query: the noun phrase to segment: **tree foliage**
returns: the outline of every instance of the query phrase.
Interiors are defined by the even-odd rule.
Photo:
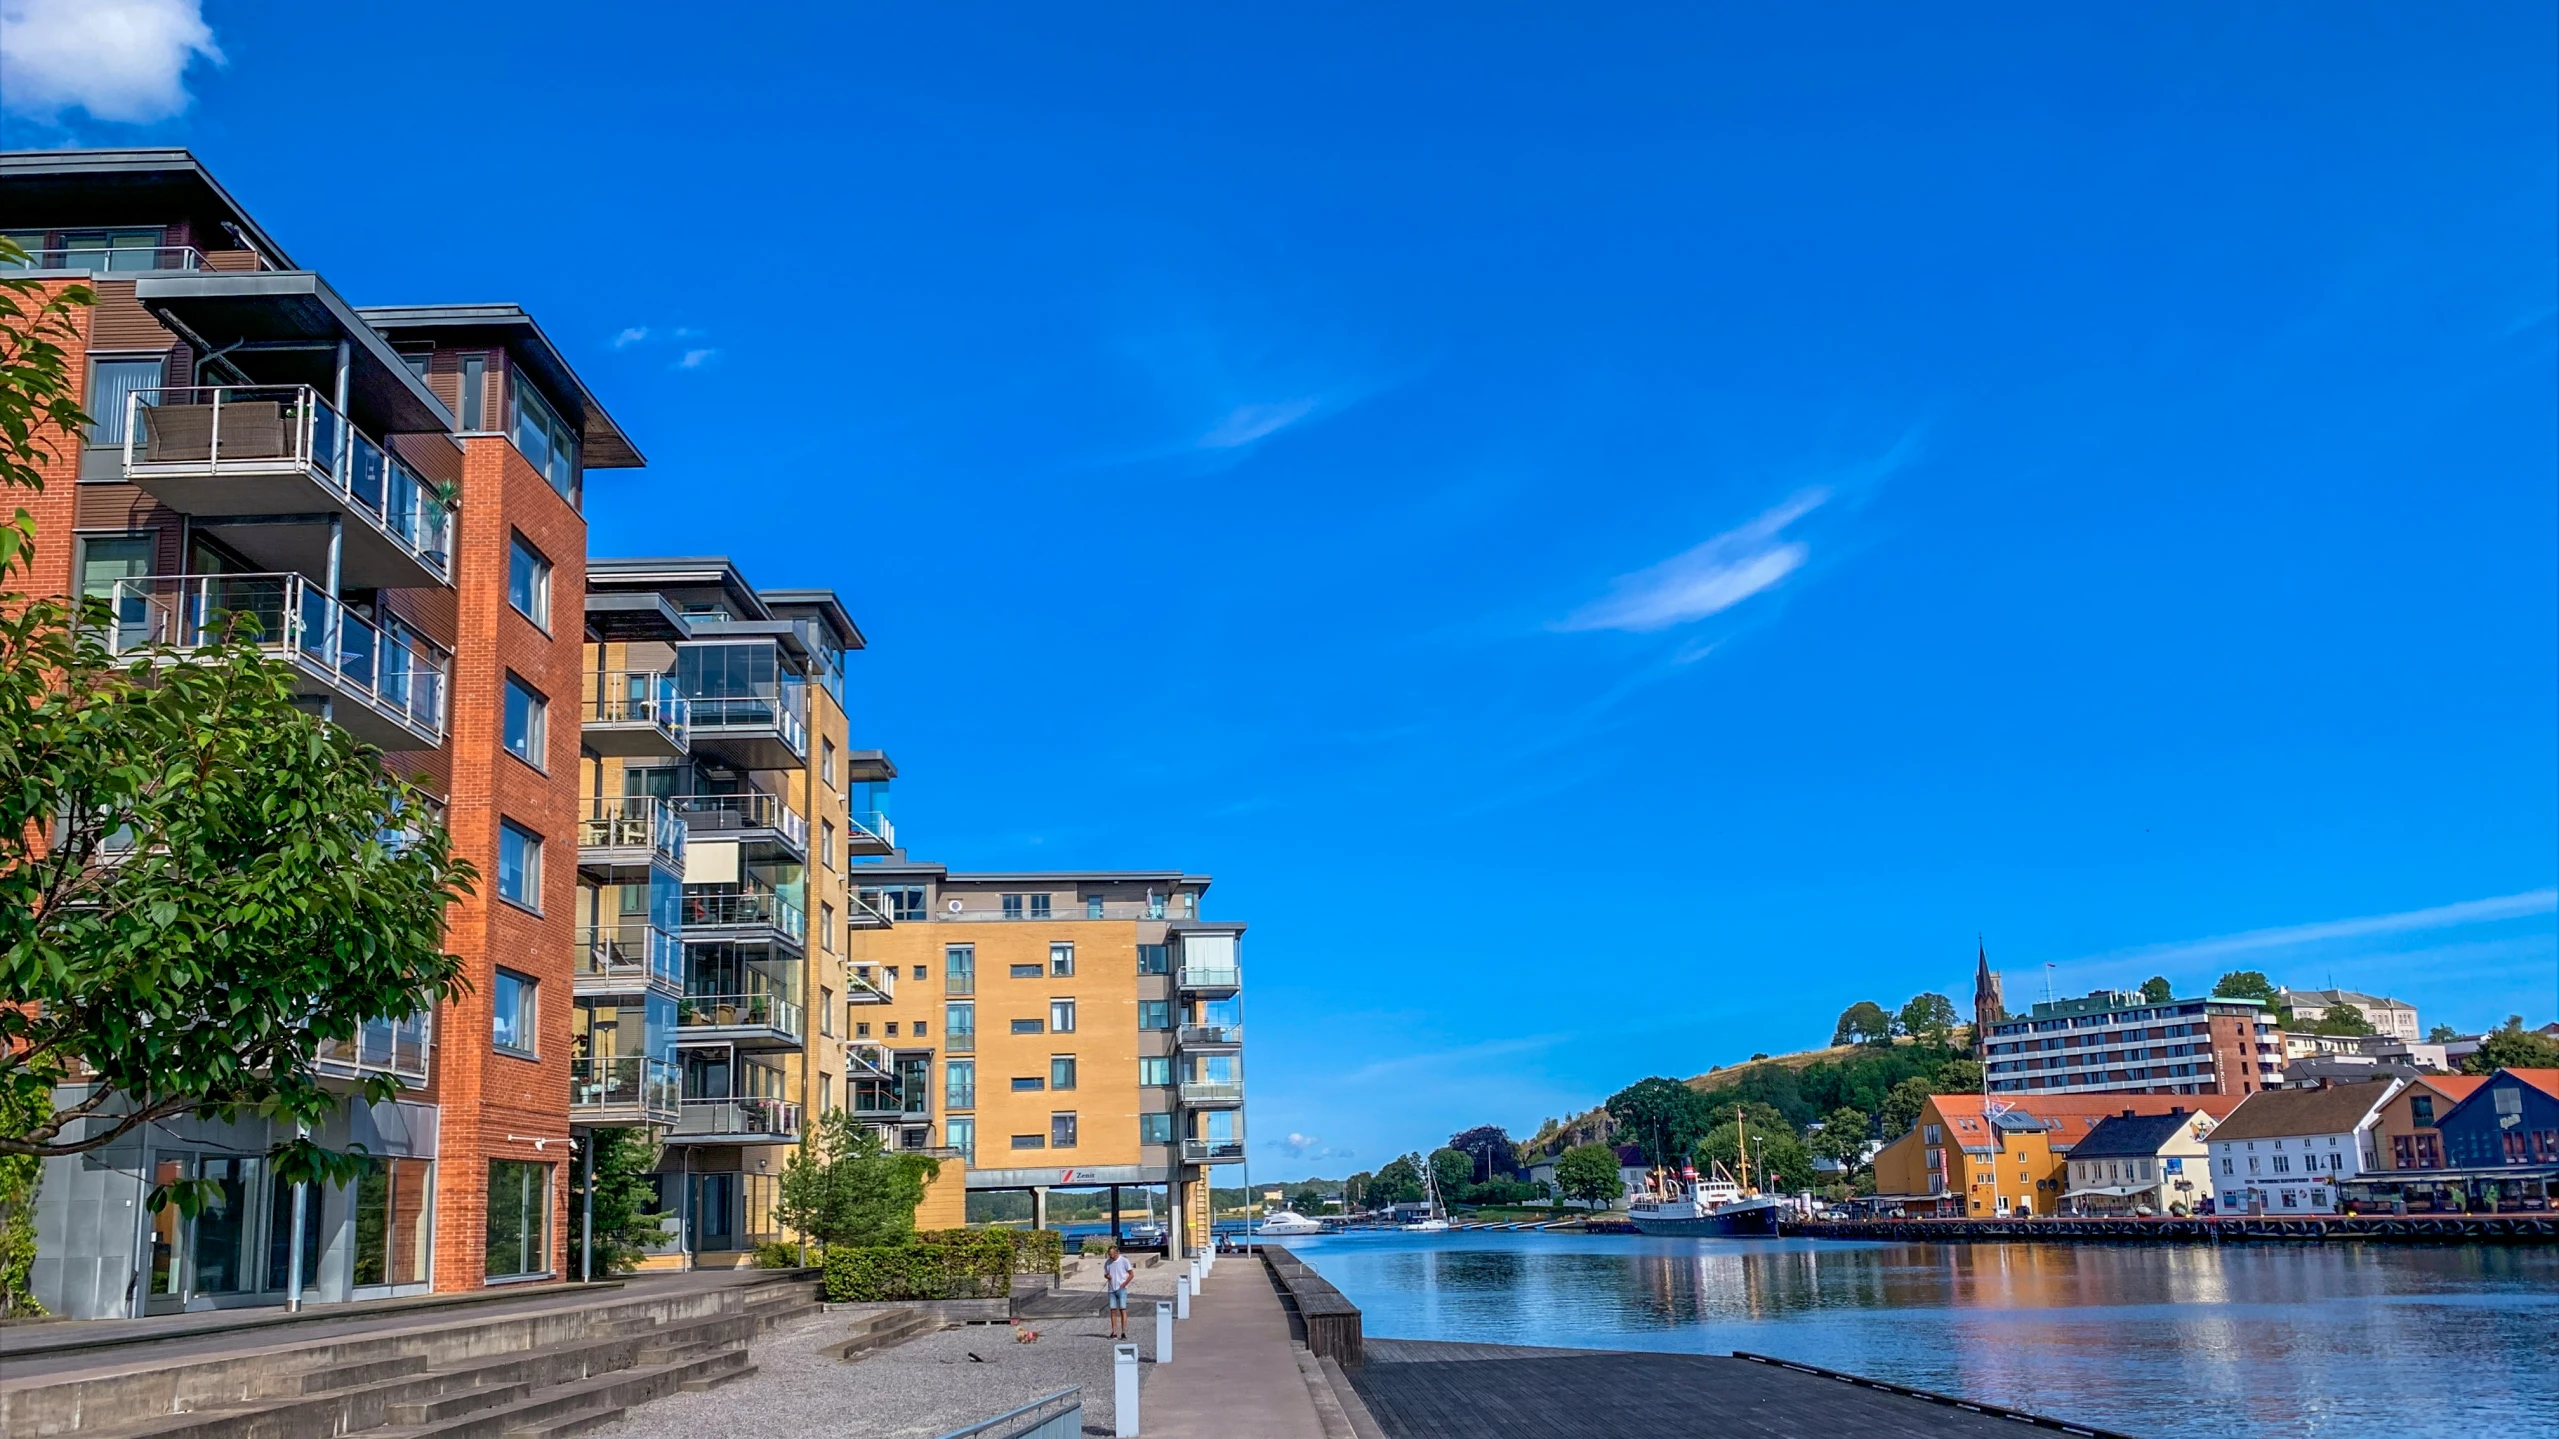
[[[1450,1147],[1433,1150],[1428,1159],[1430,1171],[1444,1202],[1452,1201],[1458,1194],[1472,1184],[1475,1171],[1475,1159],[1463,1152]]]
[[[1878,1120],[1883,1134],[1889,1138],[1896,1138],[1909,1132],[1917,1122],[1928,1100],[1936,1091],[1928,1078],[1912,1077],[1897,1084],[1886,1097],[1878,1113]]]
[[[1674,1163],[1686,1154],[1702,1132],[1707,1107],[1699,1094],[1678,1080],[1658,1076],[1645,1078],[1611,1096],[1604,1107],[1616,1121],[1622,1138],[1641,1147],[1649,1161],[1656,1164]]]
[[[264,1117],[286,1133],[319,1127],[344,1100],[322,1082],[322,1050],[352,1043],[367,1023],[401,1021],[462,990],[459,961],[443,952],[443,909],[473,882],[423,796],[385,770],[372,749],[296,706],[294,672],[235,631],[197,649],[109,653],[110,610],[0,592],[0,995],[0,1095],[34,1118],[0,1137],[0,1154],[42,1158],[84,1153],[172,1116]],[[32,306],[16,280],[0,284],[0,478],[36,490],[51,443],[75,443],[80,423],[56,341],[36,333],[60,312]],[[275,1174],[290,1182],[352,1183],[368,1160],[295,1137],[270,1152]],[[2,542],[1,581],[28,556],[31,526],[22,508]],[[399,1082],[376,1074],[356,1086],[365,1100],[389,1100]],[[192,1209],[202,1187],[182,1185],[153,1193]],[[51,1094],[76,1077],[75,1099],[57,1108]]]
[[[41,492],[45,469],[64,453],[56,445],[78,446],[88,419],[78,404],[78,380],[69,361],[69,348],[81,339],[74,313],[95,303],[93,290],[82,284],[55,289],[43,283],[7,272],[27,265],[28,255],[16,242],[0,235],[0,485],[16,494]],[[21,504],[0,528],[0,575],[23,565],[35,545],[32,516]]]
[[[1900,1032],[1923,1043],[1941,1045],[1949,1043],[1960,1017],[1952,1001],[1942,994],[1927,992],[1915,996],[1905,1003],[1897,1018]]]
[[[1718,1165],[1728,1174],[1741,1179],[1744,1138],[1748,1146],[1748,1180],[1765,1190],[1808,1187],[1816,1176],[1801,1138],[1774,1111],[1762,1106],[1749,1106],[1722,1114],[1694,1146],[1693,1158],[1703,1173]]]
[[[2559,1068],[2559,1041],[2526,1029],[2520,1016],[2509,1016],[2505,1025],[2485,1035],[2480,1049],[2461,1061],[2463,1072],[2471,1074],[2489,1074],[2500,1068]]]
[[[2426,1037],[2426,1042],[2436,1044],[2455,1042],[2461,1038],[2459,1031],[2449,1024],[2437,1023],[2430,1028]]]
[[[2326,1008],[2311,1030],[2314,1034],[2345,1037],[2373,1035],[2376,1030],[2359,1006],[2341,1002]]]
[[[1593,1143],[1570,1148],[1557,1158],[1555,1182],[1558,1192],[1565,1199],[1596,1206],[1612,1203],[1624,1192],[1623,1177],[1615,1151],[1608,1145]]]
[[[1467,1154],[1474,1163],[1469,1178],[1479,1182],[1519,1176],[1520,1170],[1517,1158],[1519,1147],[1502,1126],[1484,1124],[1451,1136],[1447,1147]]]
[[[2254,999],[2270,1005],[2275,1004],[2278,994],[2277,986],[2261,971],[2230,971],[2219,978],[2212,991],[2212,997]]]
[[[1831,1044],[1835,1046],[1857,1043],[1878,1044],[1889,1043],[1893,1035],[1893,1017],[1874,1001],[1859,1001],[1843,1011],[1837,1022]]]
[[[1366,1202],[1370,1208],[1380,1208],[1399,1203],[1417,1202],[1424,1197],[1421,1160],[1417,1154],[1406,1154],[1384,1164],[1369,1182],[1366,1193]]]
[[[939,1161],[926,1155],[888,1149],[873,1129],[841,1109],[830,1111],[811,1129],[786,1165],[777,1191],[776,1220],[820,1247],[901,1245],[915,1234],[914,1219],[929,1182],[939,1174]]]
[[[1840,1107],[1826,1116],[1819,1132],[1808,1137],[1805,1148],[1816,1158],[1827,1159],[1841,1166],[1845,1177],[1852,1177],[1859,1168],[1865,1146],[1870,1140],[1872,1121],[1868,1115],[1852,1107]]]
[[[651,1176],[659,1152],[648,1131],[624,1128],[586,1130],[578,1141],[588,1148],[573,1171],[578,1183],[592,1190],[591,1202],[584,1192],[571,1193],[571,1253],[591,1252],[594,1270],[599,1275],[631,1272],[664,1235],[662,1223],[670,1214],[656,1209],[657,1188]],[[586,1252],[588,1213],[591,1207],[593,1224],[592,1250]]]
[[[2155,975],[2144,981],[2140,987],[2140,991],[2145,1001],[2152,1004],[2166,1003],[2174,998],[2174,988],[2165,977]]]

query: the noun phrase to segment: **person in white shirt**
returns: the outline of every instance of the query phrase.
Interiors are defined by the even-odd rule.
[[[1110,1338],[1127,1339],[1128,1300],[1135,1267],[1115,1243],[1111,1247],[1103,1272],[1107,1288]]]

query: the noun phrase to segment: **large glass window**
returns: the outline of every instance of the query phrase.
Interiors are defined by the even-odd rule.
[[[969,1110],[974,1108],[975,1068],[973,1061],[948,1061],[945,1066],[945,1108],[952,1110]]]
[[[465,432],[479,432],[485,428],[485,411],[487,360],[486,354],[465,354],[460,361],[459,408],[458,417],[460,428]]]
[[[519,534],[511,534],[508,580],[508,602],[521,614],[547,630],[550,620],[550,596],[552,567],[549,561]]]
[[[971,1053],[974,1046],[974,1006],[970,1003],[954,1003],[945,1005],[944,1033],[943,1038],[947,1051],[953,1053]]]
[[[1074,1056],[1053,1056],[1050,1063],[1049,1086],[1052,1091],[1071,1091],[1077,1088],[1077,1065]]]
[[[1141,944],[1137,946],[1138,958],[1138,973],[1145,975],[1159,975],[1168,973],[1168,946],[1164,944]]]
[[[1138,1026],[1140,1030],[1166,1030],[1171,1028],[1170,1002],[1162,1000],[1140,1000],[1138,1004]]]
[[[548,1194],[549,1166],[513,1160],[493,1159],[488,1164],[488,1196],[486,1226],[486,1275],[492,1279],[536,1275],[548,1272],[550,1207]]]
[[[974,1161],[974,1121],[968,1118],[954,1118],[947,1121],[945,1126],[946,1143],[966,1160]]]
[[[355,1225],[353,1283],[360,1287],[424,1282],[428,1276],[430,1166],[425,1160],[372,1159],[357,1181],[352,1197]]]
[[[1073,1033],[1076,1027],[1076,1002],[1072,999],[1056,999],[1051,1001],[1050,1012],[1050,1030],[1056,1033]]]
[[[129,397],[138,391],[156,389],[162,384],[162,360],[157,357],[145,359],[99,359],[92,362],[87,411],[92,418],[89,443],[100,446],[120,446],[125,442]]]
[[[573,505],[580,502],[579,442],[572,431],[534,387],[518,375],[511,378],[510,399],[513,412],[512,437],[517,448],[556,490]]]
[[[545,768],[547,727],[547,700],[513,673],[506,676],[503,719],[503,744],[508,753],[537,768]]]
[[[1051,977],[1072,977],[1074,973],[1074,947],[1072,943],[1056,942],[1049,946],[1049,973]]]
[[[497,891],[501,898],[528,908],[538,909],[540,902],[542,841],[538,836],[510,821],[501,821]]]
[[[1169,1144],[1173,1139],[1173,1116],[1168,1112],[1139,1114],[1140,1133],[1139,1142],[1143,1144]]]
[[[975,955],[973,945],[946,945],[945,986],[946,993],[952,995],[971,995],[974,989]]]
[[[534,1054],[536,1043],[536,980],[504,969],[497,969],[492,987],[493,1042],[500,1049],[527,1055]]]
[[[79,591],[85,597],[106,597],[111,595],[117,581],[151,574],[155,537],[148,533],[110,535],[86,535],[79,538]]]
[[[1170,1058],[1165,1055],[1139,1058],[1139,1083],[1143,1086],[1162,1086],[1172,1083]]]
[[[1075,1147],[1077,1142],[1077,1115],[1072,1112],[1052,1113],[1050,1137],[1050,1147],[1063,1149]]]

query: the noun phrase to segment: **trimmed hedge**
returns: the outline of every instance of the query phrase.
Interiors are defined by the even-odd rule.
[[[1058,1274],[1062,1268],[1063,1241],[1056,1232],[992,1228],[920,1232],[908,1243],[885,1246],[840,1247],[829,1250],[824,1263],[824,1295],[829,1302],[872,1302],[1009,1296],[1013,1274]]]

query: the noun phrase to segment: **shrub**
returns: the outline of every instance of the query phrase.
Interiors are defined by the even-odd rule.
[[[1004,1297],[1010,1294],[1011,1246],[928,1242],[935,1236],[924,1236],[907,1244],[876,1246],[837,1246],[827,1252],[822,1289],[828,1302],[869,1302]]]
[[[755,1267],[762,1269],[790,1269],[804,1267],[804,1248],[800,1244],[777,1241],[767,1241],[756,1244],[754,1252]]]

